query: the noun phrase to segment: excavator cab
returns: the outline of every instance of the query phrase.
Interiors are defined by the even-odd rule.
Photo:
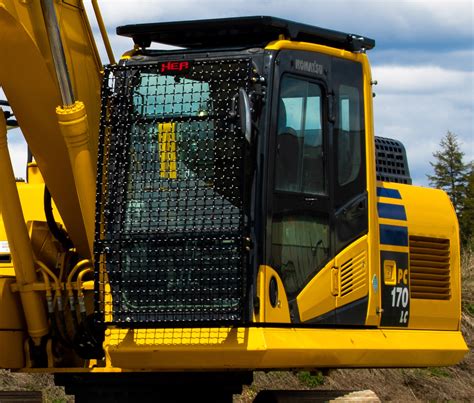
[[[246,17],[234,19],[125,26],[117,29],[118,34],[132,37],[139,49],[105,71],[99,163],[96,238],[96,258],[98,309],[105,322],[126,326],[205,323],[217,325],[268,322],[305,323],[309,318],[299,312],[297,297],[314,276],[328,264],[338,252],[368,233],[366,158],[366,127],[364,109],[364,65],[356,58],[375,45],[373,40],[321,29],[270,17]],[[273,268],[270,309],[276,309],[278,318],[263,317],[259,307],[265,304],[257,288],[259,273],[264,265]],[[361,284],[365,288],[348,323],[364,326],[368,305],[367,284]],[[152,41],[186,48],[169,51],[147,49]],[[307,41],[309,49],[292,49],[293,41]],[[345,57],[332,56],[328,46],[336,46]],[[318,293],[327,297],[332,292],[329,288]],[[324,321],[334,323],[335,314]],[[286,309],[279,307],[285,299]]]
[[[77,60],[88,60],[88,67],[98,64],[94,46],[77,47],[76,37],[62,36],[70,51],[62,55],[55,46],[41,51],[54,57],[54,69],[13,14],[0,7],[0,18],[22,43],[4,64],[13,71],[15,63],[45,79],[7,81],[5,90],[37,162],[30,166],[36,182],[16,186],[6,146],[6,123],[0,138],[0,179],[9,186],[3,198],[0,230],[1,308],[13,321],[0,322],[0,345],[9,346],[0,357],[0,366],[56,373],[56,381],[83,402],[100,389],[118,395],[163,393],[171,402],[177,392],[186,400],[213,390],[217,402],[238,393],[254,369],[441,366],[459,362],[467,350],[460,329],[460,268],[458,227],[455,213],[445,192],[412,186],[403,145],[398,141],[374,136],[372,109],[372,80],[366,52],[376,45],[372,39],[270,17],[254,17],[122,26],[116,32],[133,39],[135,48],[92,78]],[[57,23],[45,13],[50,40],[37,43],[61,43]],[[73,14],[78,27],[67,33],[85,32],[83,38],[91,39],[82,15]],[[29,109],[33,89],[46,102]],[[175,47],[164,51],[150,47],[153,42]],[[53,234],[66,231],[71,245]],[[81,9],[60,3],[74,14]],[[100,108],[98,98],[99,76],[102,80]],[[57,86],[49,70],[57,72]],[[59,214],[54,218],[52,198]],[[33,62],[19,62],[27,55]],[[90,51],[86,59],[79,49]],[[61,95],[63,106],[55,109]]]
[[[450,286],[458,281],[458,240],[448,238],[457,222],[444,195],[431,195],[450,218],[435,231],[428,231],[415,219],[421,192],[411,185],[404,147],[399,141],[374,137],[372,122],[372,81],[366,51],[374,47],[374,40],[270,17],[248,17],[227,19],[120,26],[116,33],[133,38],[136,50],[126,54],[119,64],[107,67],[104,77],[99,151],[95,246],[95,315],[103,325],[128,328],[191,326],[264,326],[310,328],[340,326],[355,329],[394,328],[453,330],[459,325],[459,293]],[[427,301],[442,312],[425,321]],[[176,46],[174,50],[150,50],[152,42]]]

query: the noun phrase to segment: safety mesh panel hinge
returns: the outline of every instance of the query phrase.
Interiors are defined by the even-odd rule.
[[[105,72],[97,186],[95,255],[96,269],[96,315],[106,323],[125,326],[171,326],[201,323],[210,324],[243,322],[246,310],[247,258],[244,241],[249,236],[245,201],[246,141],[241,132],[236,101],[240,88],[248,89],[252,69],[250,59],[163,61],[144,64],[107,67]]]
[[[404,146],[400,141],[376,136],[375,138],[376,154],[376,168],[377,180],[381,181],[407,184],[411,184],[412,182],[410,175],[406,153]]]

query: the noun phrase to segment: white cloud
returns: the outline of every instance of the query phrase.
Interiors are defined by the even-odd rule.
[[[380,84],[376,89],[381,89],[385,93],[408,93],[412,94],[421,93],[438,93],[442,91],[452,92],[454,88],[459,95],[459,89],[468,90],[471,88],[471,98],[472,96],[472,86],[474,79],[474,72],[459,71],[446,69],[439,66],[425,65],[418,66],[394,65],[386,66],[385,65],[373,67],[373,75]]]
[[[402,141],[406,148],[411,172],[416,184],[427,185],[426,174],[433,173],[428,161],[433,161],[432,153],[439,149],[439,142],[449,129],[458,135],[462,149],[465,153],[465,162],[474,160],[474,73],[461,71],[444,69],[438,66],[378,66],[373,69],[373,74],[380,84],[375,87],[377,95],[374,101],[375,131],[378,136],[395,138]]]
[[[27,146],[26,143],[20,131],[16,129],[8,131],[8,146],[13,167],[14,171],[15,177],[26,179]]]
[[[15,177],[26,178],[27,146],[20,129],[14,129],[8,131],[7,135],[8,147],[14,171]],[[6,100],[6,97],[1,87],[0,88],[0,100]],[[3,110],[9,111],[11,109],[7,107],[2,107]]]
[[[381,65],[388,66],[393,65],[418,66],[438,66],[443,69],[473,72],[474,68],[474,46],[463,49],[458,49],[454,50],[448,49],[444,51],[424,49],[392,49],[376,48],[368,54],[373,65]]]
[[[473,77],[474,61],[473,2],[469,0],[439,1],[435,0],[335,0],[328,2],[309,0],[263,0],[259,2],[249,2],[245,0],[204,0],[200,1],[176,0],[169,4],[152,0],[100,0],[100,4],[116,57],[133,46],[131,39],[115,36],[115,27],[119,25],[153,22],[248,15],[273,15],[307,23],[373,37],[379,43],[369,56],[374,60],[373,74],[380,84],[375,89],[377,96],[374,101],[375,113],[375,126],[377,135],[400,139],[406,145],[412,173],[417,183],[426,184],[424,175],[430,171],[429,161],[432,153],[438,148],[439,141],[448,129],[459,135],[468,161],[474,159],[473,135],[474,131],[474,100]],[[12,135],[11,149],[17,176],[24,176],[25,147]],[[85,1],[93,26],[96,26],[89,1]],[[105,52],[101,49],[102,61],[107,62]],[[96,35],[100,50],[101,46],[100,36]]]

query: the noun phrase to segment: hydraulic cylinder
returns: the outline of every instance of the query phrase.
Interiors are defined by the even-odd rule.
[[[6,124],[3,112],[0,107],[0,208],[13,261],[14,269],[26,320],[28,332],[35,344],[39,345],[42,337],[48,333],[48,323],[46,315],[44,299],[40,292],[33,290],[33,285],[37,280],[33,251],[24,218],[7,144],[7,133]]]
[[[86,110],[84,104],[77,100],[72,106],[66,107],[57,107],[56,112],[60,129],[68,149],[70,161],[74,177],[81,210],[81,215],[85,226],[89,249],[89,258],[93,256],[94,227],[95,217],[95,172],[93,166],[88,140],[89,132]]]

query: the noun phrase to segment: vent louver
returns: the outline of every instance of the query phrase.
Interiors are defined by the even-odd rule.
[[[356,256],[350,259],[341,266],[340,271],[340,297],[343,297],[357,290],[365,285],[366,269],[366,252],[364,251]]]
[[[451,296],[450,281],[450,244],[448,239],[433,238],[417,236],[410,236],[409,240],[410,258],[410,280],[411,298],[418,299],[449,300]]]

